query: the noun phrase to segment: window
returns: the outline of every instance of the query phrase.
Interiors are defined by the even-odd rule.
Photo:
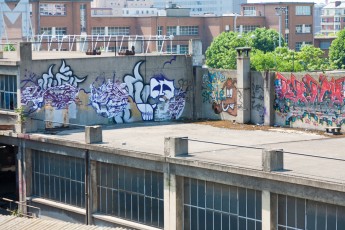
[[[181,26],[180,29],[180,35],[198,35],[199,33],[198,28],[199,30],[198,26]]]
[[[32,161],[33,165],[32,169],[33,187],[33,194],[36,196],[41,197],[74,206],[84,208],[85,206],[85,169],[84,160],[80,158],[65,156],[38,151],[34,151],[32,155]]]
[[[130,28],[128,27],[109,27],[108,30],[108,35],[129,35],[130,33]]]
[[[105,35],[105,27],[92,27],[92,32],[91,30],[92,35]]]
[[[157,29],[157,35],[162,35],[163,33],[163,26],[158,26]]]
[[[151,171],[126,167],[107,163],[102,163],[98,162],[97,169],[97,185],[99,206],[98,207],[98,211],[105,214],[122,218],[156,227],[163,228],[164,226],[164,222],[163,179],[163,174]]]
[[[311,7],[309,6],[296,6],[296,15],[311,15]]]
[[[189,53],[189,49],[188,45],[180,45],[180,48],[179,53],[182,54],[188,54]]]
[[[244,16],[256,16],[256,10],[254,6],[249,6],[247,7],[243,7],[243,12]]]
[[[331,42],[329,41],[321,41],[320,44],[320,49],[327,49],[325,50],[329,49],[329,48],[331,44]]]
[[[289,27],[289,9],[288,5],[285,9],[285,28],[288,29]]]
[[[167,47],[167,53],[177,53],[177,45],[171,45],[173,46],[169,45]]]
[[[289,44],[289,34],[285,34],[285,38],[284,36],[285,42],[287,44]]]
[[[175,26],[167,26],[167,35],[169,36],[170,35],[174,35],[175,36],[177,31],[177,27]]]
[[[55,4],[51,3],[51,4],[46,3],[44,4],[40,4],[40,15],[45,16],[66,16],[66,4]]]
[[[243,25],[242,28],[242,32],[245,33],[251,32],[256,30],[256,29],[260,27],[256,25]]]
[[[86,4],[81,4],[80,7],[80,28],[81,32],[86,32]]]
[[[312,26],[310,25],[296,25],[296,33],[311,33],[311,30]]]
[[[50,27],[42,27],[40,28],[41,34],[48,35],[52,35],[52,28]]]
[[[303,44],[303,42],[296,42],[295,45],[295,49],[296,51],[300,51],[301,47]]]
[[[56,27],[55,30],[55,34],[58,35],[67,35],[67,28],[65,27]]]
[[[0,75],[0,109],[10,110],[14,110],[17,106],[17,80],[16,76],[12,75]]]
[[[207,181],[185,178],[184,183],[184,229],[261,229],[262,221],[261,208],[262,204],[261,199],[261,192],[255,190],[226,185]]]
[[[340,22],[340,20],[341,22],[340,17],[334,17],[334,22]]]
[[[278,220],[277,229],[287,229],[291,230],[310,229],[337,230],[342,229],[345,223],[345,207],[323,203],[289,196],[283,195],[277,195],[277,212]]]

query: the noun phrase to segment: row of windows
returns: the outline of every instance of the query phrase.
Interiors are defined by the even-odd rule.
[[[66,16],[66,4],[65,4],[43,3],[45,4],[40,4],[40,15],[45,16]]]
[[[17,80],[16,76],[8,75],[0,75],[0,107],[1,109],[10,110],[14,110],[17,106]]]
[[[261,230],[261,218],[261,192],[259,191],[232,186],[200,180],[185,178],[184,181],[184,230],[195,229],[201,230],[205,229],[209,230],[218,229],[242,229]]]
[[[296,6],[296,15],[311,15],[311,7],[309,6]],[[246,16],[256,16],[256,10],[255,6],[245,6],[247,7],[243,7],[243,15]],[[288,14],[287,7],[286,6],[285,13],[287,16]]]
[[[178,35],[185,36],[194,35],[198,35],[199,33],[199,27],[197,26],[178,26],[180,27],[174,26],[167,26],[167,35]]]
[[[300,15],[304,16],[303,15],[307,16],[311,15],[311,7],[309,6],[296,6],[296,15]]]
[[[41,30],[41,34],[48,35],[67,35],[67,28],[65,27],[54,27],[56,28],[48,27],[42,27]]]
[[[300,51],[300,50],[303,45],[311,45],[314,43],[310,42],[296,42],[295,45],[295,49],[296,51]]]
[[[92,32],[91,30],[92,35],[125,35],[130,35],[130,28],[128,27],[108,27],[108,31],[107,34],[106,33],[106,28],[104,27],[92,27]]]
[[[344,229],[345,225],[345,207],[322,203],[294,197],[282,195],[277,195],[278,230],[298,230],[302,229],[319,230],[337,230]]]
[[[133,221],[145,224],[163,228],[164,224],[164,213],[163,190],[163,174],[145,170],[125,167],[104,163],[99,163],[97,168],[98,182],[97,186],[99,195],[99,212],[106,214],[123,218]]]

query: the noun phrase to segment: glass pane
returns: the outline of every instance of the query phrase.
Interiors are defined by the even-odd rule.
[[[190,207],[185,205],[184,208],[184,228],[185,230],[189,230],[190,228],[190,220],[191,222],[190,215]]]
[[[328,230],[332,229],[336,229],[336,206],[334,205],[327,205],[327,228]]]
[[[238,217],[236,216],[230,215],[230,229],[233,230],[233,229],[236,230],[238,229]]]
[[[337,206],[337,226],[339,226],[337,230],[338,230],[342,229],[339,227],[344,226],[345,226],[345,207],[343,207]]]
[[[213,230],[213,212],[208,210],[206,212],[206,229],[209,230]]]
[[[228,230],[230,228],[229,221],[230,221],[229,216],[228,214],[222,214],[222,229],[224,229]]]
[[[304,229],[305,227],[305,200],[303,199],[297,198],[297,228]]]
[[[283,225],[285,226],[286,224],[286,196],[282,195],[278,195],[278,224]]]
[[[247,189],[247,217],[255,219],[255,202],[256,204],[255,197],[256,197],[255,194],[255,190],[249,189]]]
[[[125,218],[125,193],[121,191],[119,193],[119,216]]]
[[[258,220],[262,220],[262,195],[261,191],[256,191],[256,219]]]
[[[188,178],[184,178],[184,204],[190,204],[190,179]]]
[[[111,164],[107,164],[106,171],[107,171],[106,182],[107,187],[112,188],[113,188],[113,168]]]
[[[154,226],[158,226],[158,199],[152,199],[152,223]]]
[[[112,203],[112,207],[111,214],[115,216],[118,216],[118,199],[119,199],[118,195],[118,191],[114,190],[111,192],[113,193],[112,196],[113,198]]]
[[[144,200],[145,200],[144,196],[139,196],[139,221],[143,223],[145,223],[145,204]]]
[[[287,226],[291,227],[295,227],[295,214],[296,216],[295,209],[296,209],[295,198],[290,196],[287,196]]]
[[[246,189],[242,188],[238,188],[239,204],[239,215],[245,217],[246,215]]]
[[[111,189],[107,189],[106,206],[107,204],[106,213],[108,214],[112,213],[113,196],[112,190]]]
[[[191,192],[191,198],[190,196],[191,201],[191,205],[196,206],[197,206],[197,201],[198,197],[197,196],[198,192],[197,190],[198,186],[197,181],[196,179],[192,179],[190,180],[191,184],[190,186]]]
[[[145,198],[145,210],[146,224],[151,224],[151,209],[152,211],[151,199],[149,198]]]
[[[150,196],[151,196],[152,192],[150,191],[152,191],[151,186],[151,173],[146,171],[145,176],[145,195]]]
[[[191,220],[190,218],[191,225],[191,229],[193,230],[197,230],[198,228],[198,217],[197,208],[193,207],[191,207]]]
[[[227,212],[229,212],[230,208],[230,201],[229,186],[223,185],[222,188],[222,211]]]
[[[124,167],[119,167],[119,189],[123,189],[124,191],[125,185],[125,178],[124,178],[125,176]]]
[[[217,212],[214,212],[214,230],[221,230],[222,225],[221,222],[221,213]]]
[[[230,212],[234,214],[237,214],[238,213],[237,200],[237,188],[232,186],[230,188]]]
[[[125,215],[127,219],[131,219],[131,206],[132,208],[131,201],[131,194],[129,193],[125,193],[125,197],[126,201],[125,206],[126,212],[125,210],[126,214]]]
[[[106,197],[106,192],[107,192],[105,188],[100,188],[100,203],[101,201],[100,206],[100,210],[102,213],[106,213],[106,204],[107,206]]]
[[[163,174],[159,173],[157,179],[158,177],[159,191],[159,196],[158,194],[159,199],[163,199],[164,195],[164,185]]]
[[[159,227],[162,228],[164,227],[164,204],[163,200],[159,200],[159,213],[158,211],[159,215]]]
[[[247,230],[255,230],[255,221],[253,220],[248,219],[247,222]]]
[[[205,181],[198,180],[198,207],[200,207],[204,208],[205,206]]]
[[[222,188],[220,184],[216,183],[214,185],[214,209],[219,210],[221,210],[221,205],[222,199],[221,188]]]
[[[213,183],[211,182],[207,182],[206,185],[206,207],[212,209],[213,209]]]
[[[239,218],[239,229],[246,229],[247,230],[246,221],[247,220],[243,218]]]
[[[308,230],[315,230],[316,219],[316,206],[315,202],[309,201],[307,201],[307,226],[306,226]]]
[[[132,197],[132,208],[131,206],[132,214],[132,220],[137,221],[138,221],[139,217],[138,219],[138,195],[133,194]]]
[[[207,229],[205,227],[206,220],[205,218],[206,214],[204,209],[199,209],[198,212],[198,218],[199,216],[198,223],[198,228],[199,230],[203,230]]]
[[[317,206],[317,213],[316,217],[317,221],[316,226],[317,229],[326,229],[326,204],[318,203]]]

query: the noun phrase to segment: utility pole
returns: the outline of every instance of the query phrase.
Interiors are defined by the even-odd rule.
[[[281,18],[282,14],[286,12],[285,10],[287,9],[284,7],[276,7],[275,10],[276,10],[276,14],[279,18],[279,47],[281,47],[281,41],[282,31]]]

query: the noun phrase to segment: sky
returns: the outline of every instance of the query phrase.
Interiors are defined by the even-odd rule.
[[[323,3],[326,1],[324,0],[247,0],[248,3],[253,3],[268,2],[308,2]]]

